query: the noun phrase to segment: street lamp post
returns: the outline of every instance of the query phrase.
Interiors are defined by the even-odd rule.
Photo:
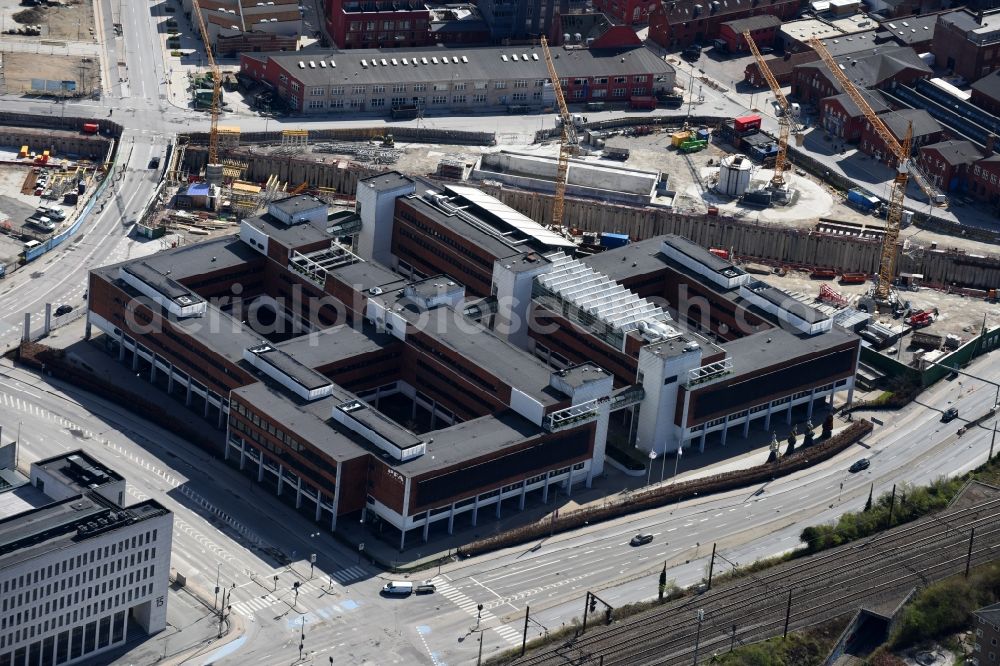
[[[295,608],[297,604],[297,598],[299,594],[300,584],[299,580],[293,583],[294,597],[292,607]]]
[[[481,621],[481,617],[483,608],[483,604],[479,603],[477,606],[478,611],[477,618],[476,630],[478,630],[480,626]]]
[[[220,583],[221,563],[217,563],[217,576],[215,588],[215,599],[213,605],[213,609],[216,609],[218,605],[218,598],[220,590]]]
[[[313,578],[315,565],[317,556],[315,553],[310,555],[310,580]]]
[[[672,483],[676,483],[676,478],[678,471],[679,461],[682,455],[682,441],[678,446],[675,457],[675,465],[673,474],[672,479]]]
[[[653,462],[657,456],[655,450],[650,450],[649,454],[648,452],[649,463],[647,466],[648,473],[647,474],[647,485],[650,485],[652,466]]]

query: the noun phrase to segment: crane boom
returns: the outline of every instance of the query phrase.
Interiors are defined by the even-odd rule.
[[[563,224],[567,179],[569,162],[576,140],[575,128],[563,94],[559,77],[545,36],[541,36],[540,40],[544,56],[560,115],[562,127],[552,212],[552,225],[561,228]]]
[[[874,111],[833,58],[820,39],[814,37],[809,40],[810,46],[815,50],[857,106],[888,148],[894,155],[899,163],[909,162],[909,170],[917,184],[927,197],[931,204],[945,206],[946,202],[944,195],[936,189],[927,176],[922,173],[916,163],[911,161],[912,155],[896,138],[878,115]]]
[[[212,47],[207,29],[198,0],[192,0],[192,12],[196,16],[205,49],[213,80],[212,95],[212,100],[210,109],[211,121],[209,141],[209,151],[208,164],[218,164],[218,122],[220,110],[221,86],[221,75],[213,54]]]
[[[878,282],[875,288],[875,297],[882,301],[888,301],[895,274],[896,250],[901,224],[904,199],[908,180],[910,156],[912,148],[912,126],[908,127],[902,146],[851,81],[844,73],[820,40],[814,37],[809,40],[810,44],[860,110],[870,124],[896,158],[897,163],[887,209],[885,234],[882,243]]]
[[[763,58],[749,30],[742,33],[742,34],[754,56],[760,70],[767,81],[781,109],[781,116],[779,120],[779,129],[778,152],[775,158],[774,173],[770,183],[771,187],[775,189],[781,189],[784,185],[784,171],[786,167],[788,142],[791,128],[791,106],[784,94],[778,82]]]

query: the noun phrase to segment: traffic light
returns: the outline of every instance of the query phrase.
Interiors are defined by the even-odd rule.
[[[613,612],[611,608],[607,608],[605,611],[605,623],[609,625],[612,623],[612,618]]]
[[[593,595],[589,595],[589,611],[592,613],[596,611],[597,603],[597,598]]]

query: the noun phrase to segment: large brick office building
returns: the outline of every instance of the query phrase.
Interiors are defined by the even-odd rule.
[[[540,46],[528,45],[513,47],[386,49],[362,49],[347,51],[301,51],[293,53],[242,53],[240,71],[244,76],[272,87],[279,99],[292,110],[308,114],[373,112],[387,114],[395,107],[411,105],[437,112],[525,109],[538,110],[555,104],[547,68]],[[645,47],[604,49],[572,47],[553,47],[556,69],[562,79],[563,90],[569,104],[595,101],[624,103],[633,97],[646,97],[673,90],[676,73],[671,65]]]
[[[328,234],[326,206],[307,196],[271,202],[268,213],[243,221],[239,234],[91,271],[88,322],[110,352],[227,432],[225,454],[229,462],[333,529],[345,514],[397,531],[401,548],[412,537],[453,530],[456,520],[476,522],[485,508],[496,515],[591,479],[602,472],[610,419],[632,415],[641,448],[669,452],[688,445],[724,444],[733,427],[747,434],[754,419],[770,430],[773,419],[803,419],[842,390],[851,394],[859,346],[858,337],[834,328],[829,316],[784,294],[679,237],[661,237],[581,260],[573,243],[473,188],[450,186],[440,191],[391,171],[360,182],[356,199],[361,228],[351,251]],[[703,298],[705,318],[682,307],[689,293]]]

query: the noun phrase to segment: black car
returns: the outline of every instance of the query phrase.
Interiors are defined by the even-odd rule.
[[[414,590],[416,594],[433,594],[436,590],[436,586],[432,583],[425,581],[415,586]]]
[[[634,536],[630,541],[630,546],[639,546],[644,545],[650,543],[653,539],[653,535],[646,533],[641,533]]]
[[[946,423],[951,421],[958,417],[959,412],[956,407],[952,407],[943,412],[941,419],[941,421]]]
[[[158,157],[154,157],[149,161],[148,168],[151,169],[155,169],[159,167],[160,162],[160,158]]]
[[[849,471],[852,473],[856,473],[866,469],[870,466],[870,462],[867,458],[862,458],[850,466]]]
[[[73,310],[73,306],[65,304],[58,307],[55,311],[55,316],[61,316],[67,314]]]

